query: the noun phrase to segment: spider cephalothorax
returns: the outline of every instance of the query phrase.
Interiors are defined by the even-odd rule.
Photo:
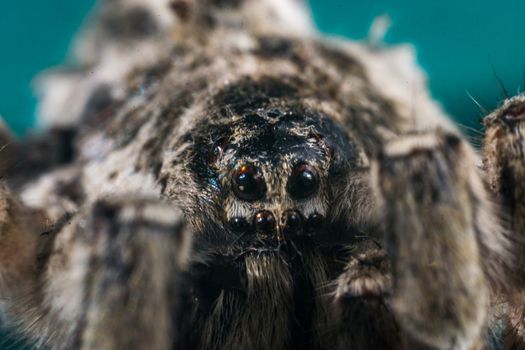
[[[195,156],[192,164],[204,195],[209,197],[228,231],[232,231],[232,237],[237,243],[250,244],[266,242],[273,246],[278,245],[288,239],[314,235],[322,239],[321,231],[324,224],[334,224],[331,207],[338,192],[342,190],[346,174],[362,166],[357,147],[328,116],[299,104],[283,105],[283,99],[294,96],[279,96],[280,106],[272,106],[271,101],[259,101],[254,91],[250,91],[253,95],[244,97],[245,106],[235,105],[226,100],[220,102],[224,113],[191,131],[206,135],[195,143]],[[264,87],[264,82],[252,84],[251,89]],[[224,234],[227,245],[233,241]]]
[[[524,97],[517,95],[487,117],[483,167],[479,169],[476,154],[428,95],[424,79],[407,47],[386,48],[316,37],[303,6],[294,0],[120,0],[103,2],[77,48],[78,70],[54,71],[41,80],[41,111],[50,128],[39,140],[12,144],[4,149],[8,177],[0,189],[0,296],[7,318],[42,347],[58,349],[397,349],[479,349],[503,343],[509,350],[525,347],[522,292],[524,251]],[[37,150],[43,143],[55,157],[44,157]]]

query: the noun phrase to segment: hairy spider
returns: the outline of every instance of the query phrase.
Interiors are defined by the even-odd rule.
[[[44,349],[476,349],[504,345],[508,350],[525,348],[525,324],[521,290],[524,284],[525,192],[524,140],[525,128],[525,96],[513,97],[485,119],[486,136],[482,162],[426,91],[425,79],[407,46],[389,48],[320,37],[310,25],[305,7],[294,0],[115,0],[102,2],[75,48],[77,68],[51,71],[40,80],[41,114],[49,130],[39,137],[15,143],[5,130],[2,163],[5,179],[0,191],[0,296],[7,319]]]

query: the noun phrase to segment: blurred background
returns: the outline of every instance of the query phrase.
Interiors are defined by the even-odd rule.
[[[466,0],[418,0],[373,0],[310,0],[314,18],[322,32],[364,41],[373,19],[380,15],[388,14],[393,24],[386,36],[386,42],[393,44],[407,42],[414,44],[417,49],[419,62],[429,74],[429,83],[433,94],[456,120],[467,128],[480,129],[480,110],[470,98],[469,93],[487,109],[495,108],[503,98],[502,90],[498,84],[496,74],[512,95],[524,90],[525,44],[525,28],[522,17],[525,12],[525,0],[501,0],[495,5],[493,1]],[[65,59],[71,39],[94,4],[94,0],[25,0],[9,1],[3,0],[0,15],[0,113],[20,136],[32,128],[35,118],[35,100],[30,87],[33,76],[43,69],[56,65]],[[21,349],[20,340],[5,339],[0,342],[0,349]]]
[[[492,1],[460,0],[439,1],[385,0],[310,0],[315,20],[322,31],[332,35],[344,36],[360,40],[364,39],[374,18],[388,13],[393,23],[385,39],[389,43],[410,42],[416,46],[419,61],[428,73],[430,86],[434,95],[458,122],[469,127],[479,128],[480,110],[470,98],[469,93],[487,109],[494,108],[503,97],[492,67],[512,96],[524,88],[525,47],[522,43],[525,32],[522,16],[525,11],[525,2],[521,0],[500,0],[496,7]],[[61,63],[65,58],[71,39],[80,27],[86,14],[94,5],[94,0],[19,0],[15,1],[3,1],[0,13],[0,113],[20,135],[32,127],[35,117],[35,100],[30,87],[31,81],[35,74],[43,69]]]

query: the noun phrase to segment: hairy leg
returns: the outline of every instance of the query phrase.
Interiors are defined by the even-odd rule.
[[[185,224],[181,213],[170,206],[153,199],[131,198],[99,201],[79,214],[49,235],[46,249],[39,248],[37,241],[32,251],[25,249],[21,251],[28,255],[25,259],[31,268],[31,274],[24,277],[31,285],[22,296],[6,298],[7,311],[26,333],[54,349],[70,348],[81,349],[169,349],[176,338],[177,326],[172,316],[176,311],[181,272],[189,258],[191,242],[190,229]],[[20,235],[21,230],[1,232],[11,237]],[[4,267],[9,261],[3,259],[0,263]],[[7,271],[16,271],[11,266]]]
[[[406,333],[409,341],[431,349],[473,349],[479,346],[486,320],[489,301],[489,280],[497,278],[498,273],[494,261],[505,258],[505,241],[499,230],[492,205],[487,198],[484,187],[475,165],[475,156],[471,149],[456,136],[438,131],[434,133],[407,135],[387,145],[380,160],[373,165],[373,186],[377,196],[384,226],[387,250],[392,264],[393,285],[390,303],[397,319]]]
[[[338,340],[337,349],[390,349],[394,350],[405,349],[401,331],[388,302],[391,286],[390,264],[386,252],[376,240],[366,239],[352,246],[349,261],[346,265],[344,273],[338,277],[335,295],[335,308],[338,313],[340,327]]]
[[[90,271],[88,271],[84,302],[86,308],[78,334],[79,349],[168,349],[176,337],[176,325],[172,323],[172,313],[176,308],[179,280],[177,276],[189,257],[190,236],[184,228],[180,213],[175,213],[172,207],[160,204],[155,201],[100,203],[94,207],[92,225],[86,233],[94,235],[88,239],[94,254],[90,260]]]
[[[525,270],[522,266],[525,262],[525,209],[525,154],[525,96],[521,95],[506,101],[504,105],[484,119],[486,130],[484,142],[484,167],[490,187],[497,195],[508,212],[511,226],[511,235],[520,250],[516,252],[519,260],[516,272],[516,282],[525,284]]]
[[[8,189],[7,185],[2,183],[0,188],[0,298],[4,300],[12,298],[16,298],[27,293],[33,288],[37,272],[38,257],[40,248],[45,240],[46,224],[44,216],[38,212],[25,207],[17,197]]]
[[[486,129],[484,144],[484,159],[483,163],[490,186],[503,205],[509,224],[509,229],[513,245],[513,252],[516,258],[512,273],[515,290],[511,291],[507,322],[505,349],[520,349],[525,348],[525,245],[525,139],[525,95],[520,95],[508,100],[498,109],[483,119]]]

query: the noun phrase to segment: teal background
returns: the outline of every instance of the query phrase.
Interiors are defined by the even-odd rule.
[[[445,1],[425,0],[373,0],[310,0],[316,22],[324,32],[359,39],[364,39],[374,17],[386,13],[392,18],[393,24],[385,39],[390,43],[411,42],[417,46],[419,61],[430,75],[430,85],[435,97],[439,99],[451,115],[462,124],[479,127],[480,111],[467,95],[467,91],[488,109],[495,107],[502,97],[491,64],[512,95],[523,89],[523,69],[525,62],[525,55],[523,15],[525,11],[525,2],[517,0],[503,0],[496,3],[492,1],[458,0]],[[67,47],[89,9],[93,6],[94,0],[0,0],[0,113],[17,132],[23,133],[32,125],[34,118],[34,100],[30,87],[31,78],[42,69],[59,64],[66,56]]]
[[[93,4],[93,0],[0,0],[0,113],[15,130],[20,133],[26,131],[32,124],[34,120],[34,106],[35,102],[30,85],[33,77],[41,70],[60,63],[65,57],[66,52],[72,37]]]
[[[314,16],[319,26],[324,32],[356,38],[365,38],[371,21],[377,16],[386,13],[392,18],[392,25],[385,39],[390,43],[410,42],[416,46],[420,63],[428,73],[432,93],[452,116],[463,126],[464,131],[475,137],[478,133],[472,132],[471,128],[480,129],[481,111],[467,94],[471,95],[486,109],[491,110],[501,102],[503,95],[497,79],[504,84],[510,96],[524,91],[525,44],[525,29],[523,15],[525,11],[525,0],[515,0],[490,1],[482,0],[373,0],[369,1],[363,0],[350,1],[340,0],[311,0]]]
[[[315,19],[321,30],[327,33],[359,39],[364,39],[372,21],[376,16],[387,13],[392,18],[392,26],[386,37],[388,43],[412,42],[417,48],[419,61],[428,73],[433,94],[460,123],[469,127],[479,128],[480,111],[468,96],[467,91],[488,109],[494,108],[503,99],[490,63],[512,95],[524,89],[525,44],[525,27],[523,17],[525,10],[525,1],[515,0],[490,1],[472,0],[399,0],[395,1],[381,0],[310,0]],[[93,5],[93,0],[0,0],[0,113],[18,133],[24,133],[33,125],[35,100],[31,92],[30,85],[32,77],[44,68],[58,64],[64,60],[70,40],[81,24],[85,15]],[[0,341],[0,349],[16,349],[18,342]]]

